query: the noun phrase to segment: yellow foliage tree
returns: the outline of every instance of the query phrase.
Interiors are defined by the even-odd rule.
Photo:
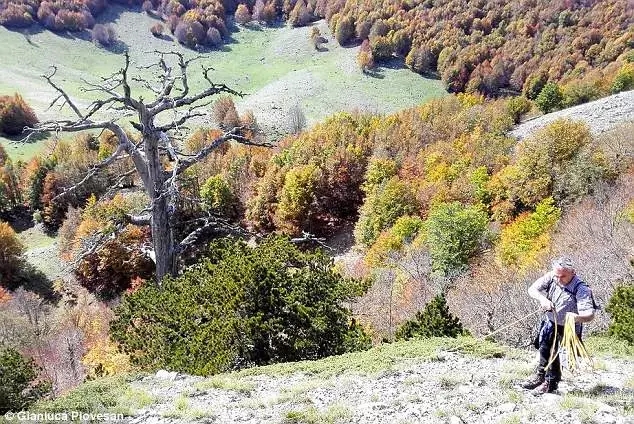
[[[129,359],[127,355],[120,352],[116,343],[108,338],[103,340],[98,340],[88,351],[82,359],[82,364],[86,367],[89,378],[93,378],[118,374],[130,371],[131,367]]]
[[[561,216],[561,210],[555,206],[553,198],[549,197],[538,204],[534,212],[522,214],[510,224],[503,228],[496,250],[498,260],[505,265],[512,265],[523,271],[538,264],[539,260],[546,252],[550,244],[551,231]]]

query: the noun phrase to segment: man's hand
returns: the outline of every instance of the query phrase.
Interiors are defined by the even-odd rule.
[[[552,302],[544,296],[543,296],[539,299],[542,310],[547,311],[553,310],[554,308],[554,306]]]
[[[585,310],[578,313],[576,313],[568,312],[567,315],[574,315],[574,318],[575,322],[580,323],[587,323],[593,320],[595,313],[594,314],[594,309],[589,309],[591,310]]]
[[[571,312],[567,312],[566,315],[566,321],[568,321],[568,319],[572,319],[575,323],[576,321],[577,323],[579,316],[577,313]]]

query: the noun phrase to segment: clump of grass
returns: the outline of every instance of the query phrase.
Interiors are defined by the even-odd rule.
[[[121,396],[118,403],[118,407],[127,408],[128,410],[132,410],[143,409],[155,404],[158,402],[158,398],[144,390],[129,387],[125,390],[122,397]]]
[[[593,335],[584,340],[584,343],[590,355],[597,355],[608,356],[621,359],[634,360],[634,345],[629,344],[625,341],[610,337]]]
[[[200,390],[217,389],[234,391],[243,394],[250,394],[256,387],[256,385],[250,382],[245,381],[232,375],[224,375],[220,376],[215,376],[195,384],[195,388]]]
[[[282,388],[281,393],[286,393],[292,395],[301,395],[316,389],[332,387],[334,384],[332,381],[328,381],[316,378],[314,378],[307,381],[302,382],[289,387]]]
[[[505,388],[508,389],[512,388],[516,380],[516,376],[514,374],[504,373],[500,378],[498,382],[498,384],[501,388]]]
[[[418,375],[413,375],[404,379],[403,382],[404,385],[411,385],[420,384],[426,381],[422,376]]]
[[[274,400],[273,404],[279,404],[290,403],[296,405],[301,404],[305,404],[309,405],[314,404],[312,400],[307,394],[303,393],[296,394],[288,393],[282,393]]]
[[[499,422],[501,423],[499,424],[520,424],[521,422],[521,416],[518,414],[512,414],[502,418]]]
[[[440,360],[439,352],[446,351],[459,352],[473,357],[482,358],[521,357],[521,352],[510,348],[504,348],[494,343],[475,339],[467,336],[455,338],[434,338],[420,339],[384,344],[362,352],[355,352],[314,361],[307,361],[277,364],[249,369],[238,372],[237,375],[268,375],[275,376],[286,375],[299,372],[311,375],[318,375],[323,378],[337,376],[346,373],[362,375],[375,375],[381,372],[397,369],[402,364],[403,360],[412,359],[426,361]]]
[[[597,408],[596,404],[589,399],[581,397],[570,393],[566,393],[560,403],[560,407],[564,409],[569,410],[575,409],[587,411],[592,413],[596,412]]]
[[[179,395],[174,401],[174,408],[179,411],[184,411],[188,409],[190,405],[189,399],[184,395]]]
[[[578,398],[583,398],[595,400],[609,405],[618,409],[623,413],[630,414],[634,412],[634,390],[627,387],[621,389],[602,384],[598,384],[587,391],[581,391],[577,390],[569,394]],[[594,411],[596,413],[596,407]]]
[[[509,402],[517,403],[521,402],[522,398],[522,396],[518,391],[514,390],[507,390],[507,395]]]
[[[173,405],[172,409],[162,414],[163,417],[195,421],[199,421],[204,418],[213,417],[214,414],[208,411],[198,408],[193,408],[187,395],[185,394],[181,394],[174,399]]]
[[[312,406],[303,410],[293,410],[286,413],[282,422],[285,424],[333,424],[346,422],[352,415],[351,411],[346,407],[342,405],[332,405],[322,412]]]
[[[456,410],[452,408],[440,408],[435,410],[434,415],[439,418],[446,418],[450,416],[457,415]]]
[[[117,376],[106,377],[86,382],[64,395],[52,400],[40,401],[33,406],[33,411],[50,412],[59,412],[74,411],[96,413],[122,413],[127,416],[132,415],[135,410],[144,408],[155,403],[157,399],[143,390],[131,388],[128,382],[138,377],[133,375],[121,375]]]
[[[454,388],[463,382],[464,380],[463,378],[459,376],[449,375],[444,375],[440,376],[439,381],[441,388],[448,390]]]

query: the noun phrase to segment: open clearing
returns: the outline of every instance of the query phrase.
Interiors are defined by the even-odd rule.
[[[288,27],[253,29],[238,28],[232,33],[233,41],[221,50],[204,52],[204,64],[213,66],[212,78],[246,94],[245,98],[235,100],[240,113],[251,108],[267,133],[282,134],[288,131],[288,111],[297,105],[301,107],[310,125],[340,110],[388,113],[446,94],[440,81],[424,78],[399,65],[381,68],[374,76],[364,75],[355,63],[359,46],[343,48],[337,44],[324,21],[314,23],[328,40],[324,51],[318,52],[311,45],[309,37],[312,27],[292,28]],[[87,105],[95,98],[93,93],[81,92],[82,80],[97,81],[100,76],[106,76],[123,66],[123,56],[95,46],[89,39],[89,34],[85,33],[78,38],[71,35],[41,31],[29,34],[13,31],[0,26],[0,57],[9,58],[0,68],[0,94],[19,92],[34,108],[42,120],[61,116],[57,108],[46,110],[55,95],[41,75],[49,71],[51,65],[58,66],[58,80],[80,104]],[[117,6],[100,16],[99,21],[112,23],[122,44],[129,49],[133,64],[146,65],[157,60],[154,50],[180,52],[191,58],[198,53],[184,48],[172,39],[160,39],[150,36],[149,27],[158,21],[147,15]],[[43,149],[44,141],[26,146],[13,145],[7,149],[13,158],[25,160]],[[198,63],[191,70],[197,75],[189,82],[194,90],[204,87]],[[210,125],[209,121],[201,120],[197,125]],[[62,114],[69,117],[69,111],[65,109]],[[0,139],[6,145],[8,140]]]

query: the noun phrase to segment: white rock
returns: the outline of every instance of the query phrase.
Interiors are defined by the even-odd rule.
[[[508,413],[513,412],[516,408],[516,404],[514,403],[507,403],[503,404],[498,407],[498,411],[501,413]]]
[[[561,398],[560,395],[553,393],[546,393],[540,396],[545,401],[550,403],[559,402]]]
[[[172,381],[176,380],[178,373],[176,372],[171,372],[164,370],[158,370],[156,374],[156,378],[164,380]]]
[[[468,385],[460,385],[459,387],[458,385],[457,391],[461,394],[467,394],[471,392],[472,391],[472,387]]]
[[[594,417],[594,422],[600,424],[612,424],[617,422],[617,418],[614,416],[610,414],[604,413],[596,413]]]
[[[597,411],[597,413],[604,413],[613,414],[616,412],[616,408],[613,407],[604,403],[601,403]]]
[[[452,424],[464,424],[463,420],[460,417],[456,416],[451,416],[449,419],[449,423]]]

